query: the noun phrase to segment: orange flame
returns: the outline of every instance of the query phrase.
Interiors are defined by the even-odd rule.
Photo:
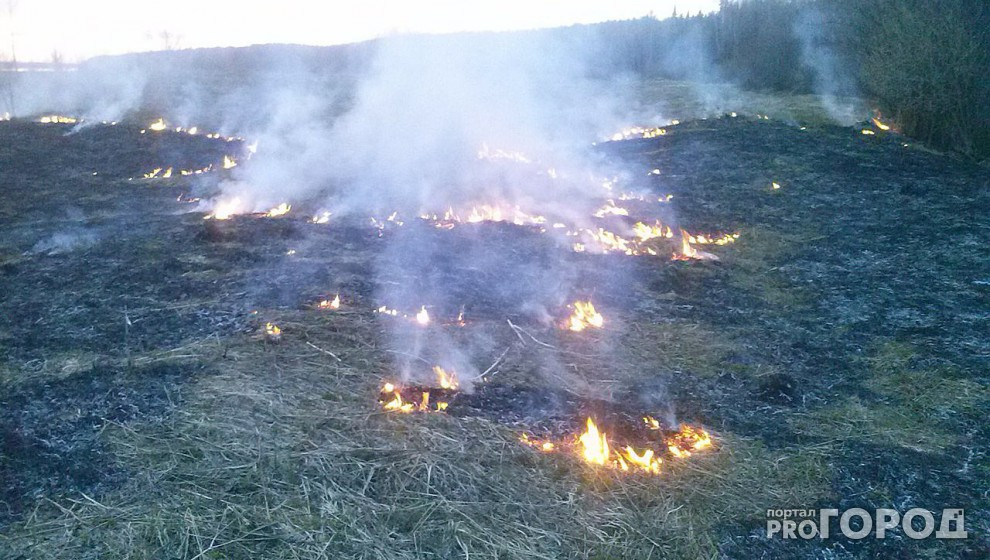
[[[642,453],[638,453],[630,446],[626,446],[622,453],[621,457],[629,462],[633,466],[654,474],[660,474],[662,460],[656,457],[653,449],[645,449]]]
[[[638,453],[632,446],[626,446],[623,450],[616,452],[610,451],[607,434],[600,431],[594,421],[589,417],[586,422],[586,431],[579,436],[580,452],[586,463],[607,466],[625,471],[637,469],[654,474],[660,474],[662,461],[651,448]]]
[[[679,431],[670,439],[674,440],[668,443],[668,449],[672,455],[678,458],[685,458],[690,457],[692,453],[712,447],[712,441],[710,435],[704,429],[683,425]]]
[[[696,243],[699,244],[708,244],[715,243],[722,245],[733,242],[738,238],[738,234],[734,234],[721,238],[721,242],[714,240],[702,235],[696,237],[690,235],[682,229],[681,232],[681,251],[673,255],[673,260],[720,260],[717,256],[711,253],[696,250],[692,245]]]
[[[589,327],[598,328],[602,328],[604,324],[604,319],[602,315],[597,312],[591,301],[586,302],[576,301],[571,307],[575,310],[567,320],[566,327],[570,330],[576,332],[580,332]]]
[[[639,450],[628,444],[619,451],[610,448],[608,435],[599,428],[590,416],[586,421],[586,430],[576,438],[575,452],[586,463],[623,471],[638,471],[656,475],[661,473],[663,461],[658,450],[650,448]],[[676,433],[666,438],[667,450],[676,458],[686,458],[692,454],[712,447],[712,437],[703,429],[685,425]],[[519,437],[519,441],[525,445],[544,452],[551,452],[557,450],[557,445],[548,440],[535,438],[523,432]],[[650,430],[662,430],[660,422],[651,416],[642,418]]]
[[[448,372],[439,366],[433,366],[433,370],[437,377],[437,381],[441,388],[446,389],[458,389],[459,384],[455,371]]]
[[[642,222],[637,222],[633,227],[633,234],[641,241],[646,241],[657,238],[672,238],[674,234],[671,228],[657,221],[654,225],[650,226]]]
[[[387,411],[393,411],[405,413],[413,412],[414,406],[412,403],[404,402],[399,392],[391,383],[387,383],[382,389],[382,393],[392,393],[393,399],[387,402],[383,402],[383,408]]]
[[[578,440],[581,445],[581,454],[585,461],[592,464],[605,465],[608,463],[610,453],[606,434],[600,432],[593,420],[589,417],[586,422],[587,428],[585,432],[580,436]]]
[[[887,131],[891,130],[891,126],[882,122],[877,117],[873,117],[871,120],[875,127],[883,131]]]
[[[680,255],[683,257],[689,259],[697,258],[697,252],[690,243],[690,236],[683,230],[681,230],[681,244],[682,246]]]
[[[520,435],[519,440],[523,444],[547,453],[556,451],[556,445],[550,441],[533,438],[531,438],[528,434],[524,433]]]
[[[437,402],[431,410],[431,396],[430,391],[422,391],[420,395],[419,402],[404,400],[399,388],[394,384],[390,382],[385,382],[379,392],[383,396],[378,400],[384,410],[392,412],[409,413],[416,411],[419,412],[428,412],[432,411],[441,412],[446,410],[448,406],[447,402],[441,401]]]
[[[265,326],[265,335],[270,339],[274,340],[278,340],[281,336],[281,329],[276,325],[268,321]]]

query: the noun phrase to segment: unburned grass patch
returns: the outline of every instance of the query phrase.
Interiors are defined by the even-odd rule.
[[[871,377],[863,383],[866,387],[891,400],[911,413],[940,421],[960,420],[960,418],[982,418],[990,407],[990,389],[980,380],[964,376],[954,368],[939,366],[929,367],[922,363],[923,357],[908,344],[890,342],[880,346],[874,354],[865,360],[871,367]]]
[[[341,349],[328,328],[347,320],[359,336],[375,326],[359,314],[349,317],[327,317],[311,323],[290,319],[280,345],[245,336],[231,342],[225,353],[203,356],[217,373],[197,378],[183,390],[182,405],[161,423],[126,417],[109,423],[101,434],[117,458],[134,475],[113,491],[96,496],[71,493],[37,504],[34,514],[11,526],[3,543],[12,552],[34,558],[99,557],[166,558],[254,557],[277,558],[401,558],[478,556],[496,558],[609,558],[712,557],[718,553],[720,534],[730,526],[758,527],[763,510],[774,505],[813,502],[828,494],[830,473],[818,450],[771,450],[756,441],[716,434],[718,449],[666,464],[661,476],[631,475],[587,465],[571,453],[542,454],[518,444],[516,430],[484,419],[431,414],[399,415],[381,411],[375,401],[380,373],[388,372],[389,356],[372,344]],[[301,341],[304,335],[337,353],[337,358]]]
[[[838,441],[857,440],[868,444],[897,446],[922,452],[941,453],[956,443],[956,436],[946,431],[927,419],[901,407],[867,402],[856,396],[849,396],[806,412],[795,413],[789,420],[789,427],[797,433],[810,437]]]
[[[645,322],[628,325],[628,330],[623,336],[620,347],[628,354],[629,363],[648,364],[654,368],[651,373],[668,372],[685,373],[702,377],[714,377],[723,371],[725,359],[737,346],[730,334],[712,330],[701,325],[679,321],[668,322]],[[643,373],[640,369],[638,376],[641,380]]]

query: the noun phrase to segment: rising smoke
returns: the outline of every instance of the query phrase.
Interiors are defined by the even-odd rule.
[[[851,125],[862,118],[864,111],[857,99],[857,89],[854,76],[848,71],[852,64],[841,57],[830,38],[827,14],[814,5],[808,5],[800,12],[794,24],[794,34],[800,41],[802,63],[811,70],[814,90],[822,105],[834,121],[843,125]]]
[[[252,65],[227,68],[224,76],[191,75],[185,65],[194,54],[178,53],[102,59],[88,64],[78,72],[23,84],[21,114],[70,110],[92,122],[121,119],[133,111],[153,108],[184,124],[212,123],[225,134],[241,134],[259,145],[250,164],[237,167],[209,202],[237,199],[241,211],[263,211],[285,201],[297,208],[330,210],[336,220],[398,215],[407,222],[402,232],[387,232],[376,266],[377,301],[410,313],[425,305],[439,321],[453,317],[469,301],[484,300],[469,313],[485,314],[485,308],[547,324],[584,288],[582,268],[569,259],[571,241],[549,226],[559,222],[573,228],[594,228],[591,213],[607,195],[601,181],[627,171],[613,168],[591,144],[630,122],[662,122],[654,107],[641,114],[632,89],[617,77],[596,67],[603,47],[593,33],[524,33],[394,37],[359,46],[355,65],[334,63],[332,71],[301,56],[272,56]],[[428,376],[431,364],[458,371],[464,381],[476,377],[495,349],[491,333],[452,334],[434,324],[426,328],[409,321],[389,321],[390,339],[404,380]],[[415,219],[417,215],[490,204],[546,217],[547,233],[539,243],[504,230],[480,229],[449,237]],[[684,36],[666,64],[691,74],[706,112],[726,110],[723,91],[709,85],[718,72],[700,37]],[[817,68],[823,93],[833,92],[838,70],[809,29],[801,28],[807,63]],[[565,369],[552,360],[542,366],[561,378]],[[638,190],[635,180],[625,176],[626,190]],[[351,56],[346,50],[326,52]]]

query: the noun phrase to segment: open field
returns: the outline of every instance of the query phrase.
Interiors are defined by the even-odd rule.
[[[0,218],[0,357],[0,556],[7,558],[889,558],[982,558],[990,554],[990,431],[990,367],[990,172],[920,148],[893,134],[862,135],[860,129],[727,117],[686,121],[659,137],[600,144],[601,153],[648,180],[654,195],[673,194],[680,223],[688,231],[740,232],[737,242],[708,249],[721,260],[681,262],[662,257],[557,253],[545,236],[505,223],[462,224],[449,231],[411,223],[382,231],[356,219],[312,225],[305,216],[207,221],[184,200],[210,190],[215,180],[198,176],[129,180],[157,167],[202,168],[243,152],[242,143],[176,135],[149,138],[126,124],[62,136],[71,126],[0,121],[0,170],[5,196]],[[585,464],[568,452],[543,454],[518,443],[519,434],[547,419],[551,406],[524,400],[512,415],[481,411],[406,415],[384,412],[376,402],[382,382],[394,378],[402,358],[393,346],[391,318],[375,312],[382,283],[411,280],[381,272],[408,230],[445,248],[423,274],[472,279],[451,289],[451,302],[436,303],[437,317],[452,317],[463,304],[470,339],[487,341],[477,391],[492,386],[605,401],[616,407],[667,414],[712,432],[715,448],[682,460],[667,460],[660,475],[626,473]],[[969,540],[913,541],[896,532],[886,539],[786,541],[765,538],[767,508],[965,508]],[[504,293],[483,291],[500,273],[498,260],[537,263],[525,281],[551,283],[555,273],[571,275],[608,319],[602,331],[573,333],[534,321]],[[499,258],[459,269],[458,251],[484,251]],[[313,303],[339,292],[341,310],[314,309]],[[262,334],[268,321],[283,328],[277,344]]]

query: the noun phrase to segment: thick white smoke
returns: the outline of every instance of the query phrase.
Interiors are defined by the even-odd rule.
[[[239,182],[229,186],[238,196],[257,198],[259,207],[283,201],[296,202],[327,196],[326,205],[336,211],[371,213],[441,211],[449,205],[498,202],[529,205],[553,205],[556,200],[588,195],[593,158],[588,154],[591,142],[613,130],[621,122],[622,90],[610,89],[609,84],[587,78],[589,45],[576,45],[551,34],[520,33],[398,37],[380,41],[372,66],[349,92],[291,88],[301,80],[297,75],[273,101],[267,128],[259,133],[259,154],[238,176]],[[533,175],[551,169],[572,179],[552,182],[552,194],[546,191],[551,182]],[[480,157],[486,154],[523,158],[532,165],[513,165]]]

